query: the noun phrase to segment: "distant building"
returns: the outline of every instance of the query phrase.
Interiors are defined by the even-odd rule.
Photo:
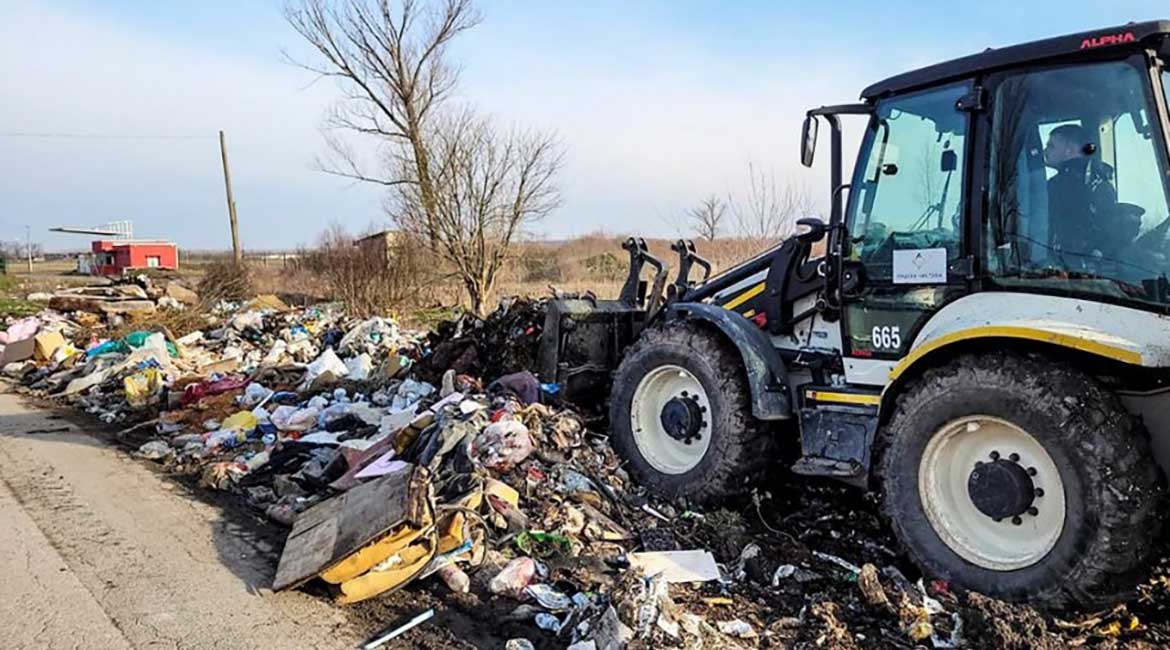
[[[156,268],[175,270],[179,265],[177,245],[172,242],[157,240],[98,240],[92,242],[91,253],[78,256],[78,271],[85,274],[112,276],[119,276],[131,270]]]
[[[400,233],[395,230],[386,230],[379,232],[361,237],[355,240],[354,245],[368,251],[372,251],[381,256],[384,262],[388,263],[393,257],[394,248],[398,244],[400,237]]]

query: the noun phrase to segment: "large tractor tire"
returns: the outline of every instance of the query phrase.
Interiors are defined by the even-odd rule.
[[[945,367],[930,370],[898,397],[896,410],[878,442],[885,515],[908,553],[925,572],[965,588],[1010,601],[1029,601],[1051,609],[1104,607],[1129,594],[1145,573],[1161,527],[1164,486],[1143,427],[1123,407],[1117,397],[1089,376],[1039,356],[999,353],[962,357]]]
[[[750,393],[741,356],[720,334],[696,323],[680,322],[646,330],[628,349],[615,375],[610,397],[610,420],[615,450],[628,461],[627,468],[633,479],[666,498],[688,497],[702,503],[744,492],[769,459],[770,439],[762,424],[751,417]]]

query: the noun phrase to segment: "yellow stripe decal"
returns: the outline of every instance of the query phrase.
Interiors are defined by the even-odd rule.
[[[821,402],[828,402],[865,405],[879,405],[881,400],[880,395],[815,391],[806,391],[806,397]]]
[[[1142,364],[1142,355],[1138,352],[1076,335],[1033,328],[1013,326],[986,326],[967,329],[951,333],[929,341],[915,349],[900,361],[890,372],[889,377],[891,382],[895,380],[920,358],[933,351],[954,342],[978,338],[998,337],[1024,339],[1049,343],[1094,354],[1129,364],[1138,365]]]
[[[751,318],[756,314],[755,310],[747,310],[749,311],[743,313],[744,318]]]
[[[765,287],[765,283],[761,282],[723,305],[723,308],[731,310],[763,292]]]

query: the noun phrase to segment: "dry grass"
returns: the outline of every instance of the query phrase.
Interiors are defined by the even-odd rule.
[[[593,291],[599,298],[615,298],[628,274],[629,256],[621,247],[625,237],[601,234],[595,234],[559,242],[528,242],[517,251],[516,261],[501,279],[496,291],[496,295],[529,295],[547,293],[549,285],[568,292]],[[714,274],[732,267],[765,250],[772,242],[755,239],[730,238],[696,243],[699,254],[711,261]],[[670,250],[671,240],[654,239],[646,241],[651,254],[659,258],[671,269],[668,279],[673,281],[678,259],[677,254]],[[691,277],[697,280],[702,269],[694,268]]]
[[[467,304],[467,295],[452,272],[428,257],[423,247],[401,243],[393,246],[386,257],[373,253],[374,249],[353,246],[352,239],[334,229],[324,233],[316,247],[299,251],[283,260],[274,255],[247,259],[255,293],[276,293],[292,305],[324,300],[345,301],[356,314],[394,313],[405,314]],[[601,233],[560,241],[531,241],[520,243],[499,279],[488,304],[506,295],[548,296],[551,287],[568,292],[591,291],[600,298],[616,298],[628,272],[628,255],[621,247],[626,237]],[[767,249],[776,242],[746,238],[728,238],[696,243],[699,254],[711,261],[714,274],[732,267]],[[678,256],[670,250],[671,239],[647,239],[649,250],[672,269],[668,279],[673,280]],[[198,264],[206,269],[217,268],[216,256],[204,253]],[[696,268],[691,276],[696,279],[701,270]]]
[[[211,263],[205,270],[197,286],[197,292],[202,302],[207,305],[213,305],[221,301],[242,301],[256,295],[251,276],[251,266],[245,263],[237,264],[232,260]]]
[[[111,329],[105,336],[116,340],[138,330],[164,332],[172,339],[181,337],[194,331],[203,329],[208,326],[207,312],[198,307],[179,310],[175,309],[162,309],[149,314],[130,314],[118,326]]]
[[[467,296],[451,272],[428,257],[422,247],[396,244],[384,256],[373,249],[354,246],[351,238],[334,229],[323,234],[317,246],[292,253],[247,252],[242,270],[234,265],[230,252],[184,252],[178,273],[188,286],[196,286],[203,303],[210,305],[220,299],[243,300],[258,294],[275,294],[291,305],[304,305],[320,301],[341,300],[357,315],[384,314],[448,314],[451,307],[467,304]],[[507,295],[547,296],[551,287],[568,292],[591,291],[601,298],[615,298],[628,272],[628,255],[621,247],[625,236],[598,233],[561,241],[527,241],[517,245],[487,304]],[[695,243],[700,254],[710,260],[716,273],[741,263],[775,243],[761,239],[728,238]],[[105,281],[99,278],[71,275],[72,263],[57,262],[35,266],[33,276],[12,275],[21,292]],[[678,257],[670,249],[671,239],[646,240],[652,253],[672,268],[668,279],[673,280]]]
[[[295,261],[288,265],[292,271],[313,279],[307,283],[329,299],[344,302],[351,314],[360,317],[389,313],[402,307],[420,305],[435,296],[431,289],[436,280],[436,272],[423,247],[403,236],[388,244],[383,240],[367,240],[360,245],[338,228],[332,228],[322,236],[316,248],[301,251]]]

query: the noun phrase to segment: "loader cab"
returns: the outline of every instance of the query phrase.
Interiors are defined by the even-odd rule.
[[[870,115],[849,185],[833,181],[834,198],[847,190],[847,204],[833,216],[838,225],[829,248],[840,270],[857,267],[865,285],[841,299],[842,354],[854,377],[885,377],[892,364],[905,356],[930,316],[955,300],[980,291],[1005,291],[1068,297],[1164,313],[1170,312],[1170,169],[1167,165],[1166,114],[1169,52],[1165,23],[1142,23],[1087,36],[1077,35],[987,52],[901,75],[870,86],[861,95]],[[801,161],[810,164],[817,129],[804,126]],[[810,120],[824,113],[810,110]]]

